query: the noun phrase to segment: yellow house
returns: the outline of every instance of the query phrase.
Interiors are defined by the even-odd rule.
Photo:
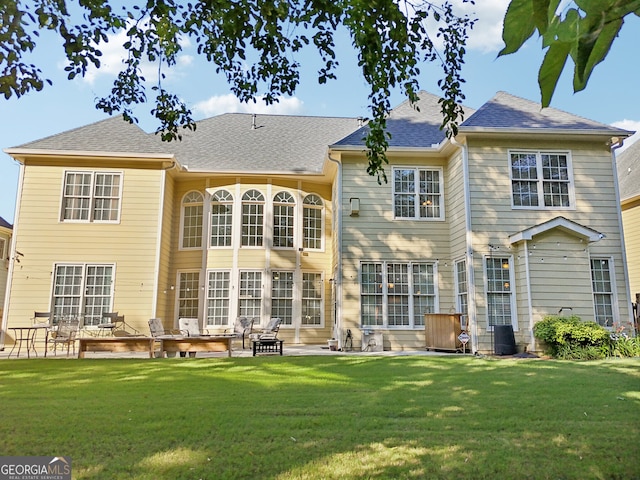
[[[425,348],[425,314],[459,312],[472,351],[491,351],[495,326],[511,326],[518,344],[535,351],[532,326],[545,315],[563,309],[608,326],[631,323],[631,304],[623,254],[619,201],[611,144],[632,133],[577,117],[501,92],[475,112],[469,109],[456,139],[447,139],[439,127],[441,120],[438,98],[422,91],[419,111],[404,103],[394,109],[387,122],[390,134],[388,182],[381,185],[367,174],[363,138],[368,127],[355,118],[226,114],[198,122],[196,131],[185,133],[181,142],[165,143],[116,117],[4,151],[21,163],[13,248],[21,253],[20,263],[11,261],[2,329],[5,343],[11,343],[8,327],[28,324],[35,310],[49,310],[56,316],[81,316],[86,332],[97,328],[104,312],[118,311],[139,332],[148,334],[147,319],[160,316],[168,329],[184,317],[199,318],[202,327],[217,333],[231,328],[237,317],[251,317],[264,326],[272,316],[283,319],[280,335],[286,343],[321,344],[334,337],[342,347],[349,331],[355,348],[367,347],[373,335],[392,350]]]
[[[0,217],[0,294],[0,318],[2,317],[5,298],[8,274],[9,256],[12,233],[12,225],[7,222],[4,218]]]
[[[640,142],[636,142],[619,155],[617,161],[623,225],[629,274],[630,289],[633,301],[637,304],[640,299]]]

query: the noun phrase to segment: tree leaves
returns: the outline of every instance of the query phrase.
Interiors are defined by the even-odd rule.
[[[559,0],[512,0],[505,16],[503,31],[503,39],[505,46],[498,56],[514,53],[537,31],[542,38],[542,45],[547,51],[539,71],[538,80],[541,93],[541,102],[543,107],[549,106],[561,74],[565,67],[567,59],[571,57],[574,63],[573,84],[574,92],[583,90],[586,86],[595,66],[605,59],[624,22],[624,17],[630,14],[640,14],[640,0],[576,0],[565,6],[562,11],[558,11]]]
[[[440,5],[420,0],[199,0],[188,3],[172,0],[127,0],[117,14],[107,0],[80,0],[76,3],[63,0],[4,0],[0,5],[0,92],[7,98],[43,88],[42,71],[22,62],[23,55],[35,48],[39,28],[54,31],[62,38],[69,79],[85,75],[90,65],[100,68],[101,46],[112,34],[125,30],[127,38],[123,43],[127,56],[110,93],[97,100],[96,107],[110,114],[121,113],[127,121],[136,122],[132,108],[147,101],[146,80],[140,74],[142,61],[158,64],[157,77],[151,87],[156,94],[151,112],[159,121],[158,132],[165,141],[180,140],[180,128],[196,128],[190,111],[177,96],[163,86],[164,69],[174,64],[183,47],[182,39],[189,38],[197,47],[197,52],[215,65],[217,71],[225,74],[232,92],[243,102],[255,101],[260,96],[268,103],[277,102],[279,97],[293,95],[300,81],[300,65],[295,55],[308,45],[316,49],[322,62],[318,72],[318,83],[324,83],[336,77],[335,30],[342,24],[348,31],[363,75],[369,86],[369,108],[371,116],[365,141],[369,163],[367,171],[381,182],[386,180],[384,169],[389,136],[386,130],[386,118],[391,109],[389,97],[392,89],[399,88],[414,104],[418,99],[420,65],[431,62],[441,71],[443,128],[448,136],[455,135],[463,114],[460,103],[463,99],[461,71],[468,32],[475,22],[470,17],[456,15],[450,2],[445,1]],[[440,37],[444,46],[442,51],[435,50],[435,37]]]

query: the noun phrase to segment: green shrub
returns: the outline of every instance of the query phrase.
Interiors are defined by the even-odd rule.
[[[609,331],[595,322],[591,321],[583,321],[576,315],[568,316],[548,315],[534,326],[534,336],[545,343],[551,354],[559,358],[589,359],[594,358],[602,358],[607,355],[602,352],[602,347],[607,345],[610,340]]]

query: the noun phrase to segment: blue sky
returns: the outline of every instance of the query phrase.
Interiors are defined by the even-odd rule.
[[[309,50],[297,58],[303,66],[301,83],[294,97],[285,99],[269,110],[262,103],[247,105],[235,101],[223,76],[215,73],[213,66],[204,59],[198,59],[193,45],[186,45],[177,65],[169,74],[164,84],[185,100],[197,119],[229,112],[243,111],[247,112],[348,117],[367,116],[367,87],[357,67],[357,59],[348,39],[344,37],[337,50],[340,66],[337,72],[338,79],[323,85],[318,85],[316,73],[319,63],[315,51]],[[103,69],[91,72],[86,78],[67,81],[64,72],[64,54],[59,42],[44,36],[31,61],[37,64],[54,85],[18,99],[0,99],[0,149],[12,147],[103,119],[108,117],[94,107],[95,98],[106,95],[122,58],[121,43],[115,37],[103,51]],[[477,108],[501,91],[539,102],[537,74],[543,55],[539,38],[532,39],[517,53],[497,59],[497,53],[502,47],[501,36],[502,20],[509,0],[479,0],[476,5],[465,7],[479,19],[470,39],[463,75],[466,80],[464,88],[466,106]],[[634,17],[626,22],[605,61],[596,68],[585,91],[574,94],[572,89],[571,66],[561,79],[551,106],[607,124],[640,131],[640,93],[637,80],[640,76],[640,66],[637,61],[637,49],[640,44],[640,18]],[[0,151],[0,216],[13,223],[19,167],[11,157]],[[421,88],[439,95],[437,83],[442,74],[436,64],[427,64],[422,67]],[[152,106],[146,105],[136,110],[142,128],[148,132],[154,132],[156,125],[147,112]],[[397,105],[404,100],[398,91],[392,93],[392,104]]]

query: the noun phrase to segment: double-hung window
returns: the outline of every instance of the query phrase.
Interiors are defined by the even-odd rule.
[[[200,289],[199,284],[199,272],[180,272],[179,277],[178,302],[178,318],[198,318],[199,304],[199,293]]]
[[[276,317],[281,319],[283,325],[292,325],[293,321],[293,272],[289,271],[274,271],[272,275],[271,311],[271,317]]]
[[[232,230],[233,208],[233,197],[230,192],[223,190],[218,190],[211,196],[211,228],[210,247],[228,247],[232,245]]]
[[[555,208],[565,209],[572,207],[572,177],[569,153],[563,152],[516,151],[511,151],[510,156],[510,170],[512,190],[512,205],[516,208]]]
[[[400,263],[388,262],[369,262],[361,264],[361,321],[363,326],[414,327],[424,325],[424,314],[434,312],[436,297],[435,267],[433,263],[419,262]]]
[[[323,201],[318,195],[310,194],[303,199],[303,249],[322,249],[323,228],[322,224],[323,220]]]
[[[242,218],[241,241],[241,246],[251,246],[258,247],[263,245],[264,211],[264,196],[257,190],[253,189],[246,192],[242,198]]]
[[[613,298],[614,294],[611,270],[610,269],[610,260],[607,258],[591,258],[591,271],[595,316],[596,322],[605,327],[612,327],[615,321],[613,308],[614,302]]]
[[[466,267],[466,260],[460,260],[455,262],[454,271],[455,274],[456,300],[457,311],[462,314],[461,321],[461,327],[466,330],[468,314],[468,285]]]
[[[240,275],[238,307],[238,317],[260,318],[262,309],[263,288],[262,281],[262,273],[259,271],[241,271]]]
[[[315,272],[304,272],[302,286],[302,317],[301,324],[304,326],[322,326],[323,311],[322,308],[323,287],[322,274]]]
[[[193,191],[186,194],[183,199],[182,206],[182,248],[202,248],[203,211],[203,197],[201,193]]]
[[[61,318],[82,316],[84,325],[97,325],[101,322],[103,313],[111,310],[113,291],[113,285],[114,265],[88,264],[56,264],[55,269],[53,292],[53,316],[56,320]]]
[[[227,326],[229,322],[230,286],[230,271],[209,271],[208,276],[207,307],[206,326]]]
[[[273,247],[284,247],[293,248],[294,244],[294,223],[295,201],[292,195],[287,192],[279,192],[274,196],[273,203]]]
[[[485,258],[486,279],[487,283],[486,285],[488,325],[492,327],[496,325],[513,325],[513,290],[512,286],[510,258],[506,257],[492,257]]]
[[[393,198],[394,218],[398,219],[433,220],[444,220],[443,173],[441,168],[403,168],[393,168]]]
[[[122,174],[109,172],[65,172],[62,203],[62,211],[61,216],[63,221],[96,222],[118,222],[120,215],[120,206]]]

